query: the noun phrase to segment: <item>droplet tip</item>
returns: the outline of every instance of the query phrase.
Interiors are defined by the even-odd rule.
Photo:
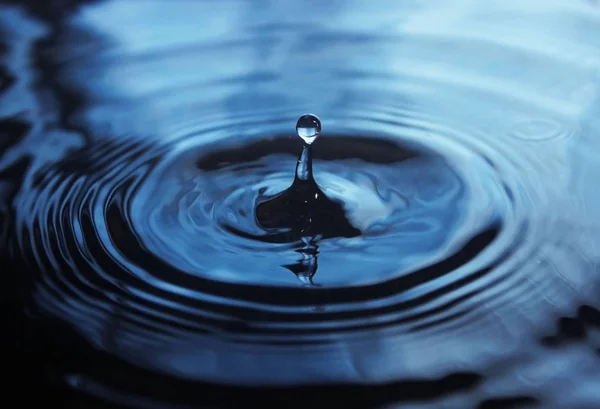
[[[296,130],[299,137],[304,140],[306,144],[310,145],[320,136],[321,128],[321,121],[316,115],[312,114],[305,114],[300,117],[297,122],[296,126]]]

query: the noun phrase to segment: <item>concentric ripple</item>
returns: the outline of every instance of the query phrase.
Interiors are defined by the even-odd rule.
[[[516,284],[525,279],[523,266],[547,233],[542,225],[533,222],[528,206],[535,193],[497,152],[492,156],[461,140],[477,139],[477,133],[463,134],[415,112],[380,108],[375,118],[353,116],[336,120],[344,125],[337,133],[323,136],[315,153],[315,179],[329,196],[343,203],[349,218],[362,231],[361,237],[320,241],[315,287],[305,288],[285,266],[298,261],[295,244],[272,244],[250,239],[233,231],[260,235],[252,210],[259,196],[284,190],[292,181],[298,140],[282,137],[283,124],[264,128],[265,134],[236,143],[234,131],[219,126],[220,139],[211,135],[212,130],[187,133],[164,147],[135,141],[86,146],[57,165],[39,172],[33,191],[23,197],[23,212],[20,248],[31,248],[46,275],[37,290],[37,301],[59,314],[85,323],[84,331],[102,332],[103,319],[89,320],[107,314],[121,316],[124,340],[114,352],[140,364],[178,373],[180,360],[147,357],[147,347],[158,348],[167,339],[187,347],[168,350],[197,360],[198,367],[185,369],[187,376],[258,382],[268,381],[249,371],[248,378],[221,368],[201,366],[206,343],[228,354],[242,347],[241,354],[253,343],[264,354],[286,345],[313,345],[318,349],[334,341],[357,342],[361,350],[374,333],[389,334],[387,342],[401,342],[408,334],[477,322],[473,314],[489,302],[507,304],[524,293]],[[291,372],[276,382],[296,380],[298,373]],[[135,351],[140,342],[145,345],[143,362]],[[332,376],[325,367],[320,376]]]
[[[123,12],[123,1],[85,9],[42,46],[38,63],[53,75],[40,92],[53,92],[66,101],[50,120],[82,135],[83,143],[57,159],[29,147],[44,142],[45,127],[35,128],[26,141],[2,158],[7,164],[20,155],[33,158],[12,203],[14,215],[6,248],[34,274],[30,312],[66,321],[97,348],[121,360],[178,379],[233,384],[290,385],[337,382],[379,383],[416,376],[433,377],[464,369],[475,371],[497,363],[552,322],[555,315],[574,306],[600,284],[596,269],[599,261],[596,195],[585,188],[600,175],[598,152],[597,87],[600,60],[592,56],[600,35],[580,38],[578,28],[600,19],[573,6],[552,4],[549,12],[511,2],[496,2],[485,33],[480,33],[478,7],[469,1],[455,3],[452,16],[440,2],[434,14],[428,7],[379,5],[377,25],[363,19],[365,13],[332,15],[320,29],[290,26],[274,4],[270,14],[245,5],[259,21],[249,22],[226,7],[205,15],[207,26],[231,28],[200,39],[191,32],[166,44],[143,33],[160,33],[163,26],[146,28],[145,12],[176,13],[154,3],[135,17]],[[323,122],[322,134],[314,146],[314,176],[325,195],[341,204],[350,223],[362,233],[356,237],[317,239],[310,284],[295,277],[295,266],[307,262],[302,242],[276,243],[260,240],[266,233],[257,222],[254,209],[261,199],[281,192],[291,185],[301,142],[294,134],[295,119],[304,112],[316,112]],[[549,50],[543,38],[568,8],[571,24]],[[517,34],[532,41],[516,42],[505,32],[508,20]],[[202,9],[203,2],[177,6],[178,18],[185,19],[186,7]],[[87,378],[103,383],[84,371],[64,379]],[[530,23],[522,27],[517,17],[526,12]],[[86,35],[86,47],[79,43],[82,30]],[[232,53],[245,63],[231,63]]]
[[[296,139],[276,138],[246,146],[239,146],[229,152],[213,151],[208,158],[202,156],[205,147],[188,148],[182,153],[174,150],[132,195],[130,216],[132,228],[150,251],[168,263],[197,276],[242,283],[296,285],[296,279],[279,266],[297,262],[301,257],[296,251],[295,243],[278,245],[251,239],[266,234],[255,221],[255,207],[261,197],[272,196],[286,189],[293,179],[296,157],[289,152],[299,151],[300,145]],[[317,147],[315,170],[318,182],[329,197],[343,203],[351,223],[363,233],[360,238],[323,240],[319,242],[319,272],[315,282],[327,286],[373,283],[404,275],[409,271],[428,263],[459,243],[454,243],[465,212],[469,211],[463,180],[443,158],[404,150],[401,145],[370,138],[359,139],[346,135],[331,136]],[[490,214],[482,216],[482,228],[486,228]],[[201,169],[211,164],[215,170]],[[325,155],[324,160],[319,160],[319,154]]]

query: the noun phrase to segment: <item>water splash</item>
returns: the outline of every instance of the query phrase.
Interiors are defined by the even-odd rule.
[[[302,282],[312,284],[312,277],[316,274],[317,266],[318,241],[338,237],[352,238],[360,236],[361,232],[348,221],[341,203],[329,199],[314,179],[312,168],[312,144],[320,134],[321,127],[320,122],[314,115],[303,115],[297,122],[298,135],[306,142],[297,161],[295,176],[292,185],[283,192],[272,197],[260,199],[255,209],[256,219],[261,227],[267,231],[269,240],[276,240],[280,242],[301,241],[302,245],[297,251],[302,255],[302,259],[297,263],[285,266],[297,275]]]

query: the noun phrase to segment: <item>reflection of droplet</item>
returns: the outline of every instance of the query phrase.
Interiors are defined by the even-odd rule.
[[[520,139],[532,141],[542,141],[567,137],[573,134],[573,130],[569,130],[566,126],[554,120],[543,118],[535,119],[525,120],[514,124],[511,130],[511,134],[515,137]]]
[[[318,117],[312,114],[305,114],[298,119],[296,126],[297,133],[304,141],[306,143],[310,145],[319,137],[321,130],[321,123]]]

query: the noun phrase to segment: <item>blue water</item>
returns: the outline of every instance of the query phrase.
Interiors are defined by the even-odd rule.
[[[32,331],[7,331],[14,345],[30,345],[44,359],[42,380],[103,402],[136,407],[241,407],[277,402],[281,407],[492,408],[600,408],[600,215],[596,185],[600,175],[600,9],[595,1],[308,1],[141,1],[111,0],[49,4],[5,1],[0,9],[0,256],[12,313]],[[345,221],[309,239],[266,228],[256,207],[291,186],[303,144],[296,134],[296,119],[308,111],[318,115],[323,126],[313,148],[314,181]]]

